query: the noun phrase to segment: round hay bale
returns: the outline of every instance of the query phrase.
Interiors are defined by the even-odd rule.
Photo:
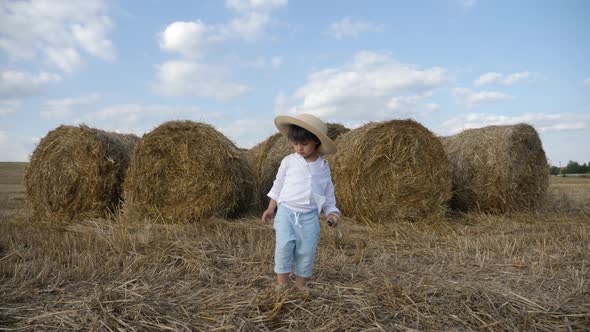
[[[186,223],[214,216],[226,218],[233,217],[249,209],[253,201],[254,187],[254,178],[244,155],[229,139],[209,125],[190,121],[173,121],[164,123],[144,136],[135,148],[124,185],[125,197],[124,211],[126,218],[139,219],[147,218],[166,223]]]
[[[280,133],[276,133],[254,147],[249,151],[248,160],[255,176],[256,182],[258,201],[257,207],[264,209],[268,206],[269,200],[267,194],[272,187],[282,159],[293,152],[293,147],[286,137]],[[327,123],[328,131],[327,135],[334,141],[342,134],[351,130],[342,125],[337,123]]]
[[[78,127],[62,125],[48,133],[39,143],[33,153],[25,174],[25,189],[28,203],[32,209],[33,219],[55,221],[86,217],[104,217],[116,210],[121,200],[122,192],[122,184],[132,151],[139,138],[134,135],[127,135],[103,131],[82,125]]]
[[[344,134],[337,140],[338,150],[337,154],[329,158],[338,206],[343,214],[368,223],[386,223],[398,220],[415,220],[427,217],[435,218],[444,215],[447,203],[451,195],[451,177],[448,163],[441,142],[427,129],[413,120],[390,120],[392,121],[370,123]]]
[[[451,207],[463,211],[475,211],[495,213],[502,213],[523,210],[535,209],[545,196],[549,182],[548,165],[541,141],[536,131],[532,126],[525,124],[503,126],[491,126],[483,128],[465,130],[457,135],[441,138],[451,165],[453,184],[453,197],[451,201]]]

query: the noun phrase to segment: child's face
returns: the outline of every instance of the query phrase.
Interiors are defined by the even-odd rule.
[[[292,143],[294,147],[294,151],[300,155],[305,158],[314,157],[317,153],[317,143],[312,140],[304,140],[306,141],[296,142],[292,142]]]

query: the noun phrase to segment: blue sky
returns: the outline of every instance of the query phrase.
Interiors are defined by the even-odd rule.
[[[59,124],[87,124],[101,129],[141,135],[168,120],[188,119],[210,123],[240,146],[249,148],[275,132],[273,117],[278,114],[313,113],[328,122],[338,122],[354,128],[370,121],[413,118],[439,135],[452,135],[464,129],[500,124],[529,123],[539,131],[548,158],[554,166],[572,160],[590,163],[590,57],[590,1],[497,1],[469,0],[409,1],[312,1],[276,0],[144,1],[14,1],[0,0],[0,161],[27,161],[39,140]]]

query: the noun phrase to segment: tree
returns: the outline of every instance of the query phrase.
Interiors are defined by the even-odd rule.
[[[549,170],[550,175],[558,175],[559,173],[559,169],[560,171],[559,167],[555,166],[551,166],[550,165]]]
[[[575,174],[580,172],[580,165],[578,162],[570,160],[565,168],[563,173],[568,174]]]

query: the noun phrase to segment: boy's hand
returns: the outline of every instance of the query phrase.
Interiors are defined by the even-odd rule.
[[[270,210],[269,209],[265,210],[261,218],[262,221],[266,223],[267,221],[268,223],[268,219],[273,217],[274,213],[274,210]]]
[[[327,218],[328,225],[331,227],[335,227],[337,226],[339,222],[339,218],[337,214],[331,213]]]

